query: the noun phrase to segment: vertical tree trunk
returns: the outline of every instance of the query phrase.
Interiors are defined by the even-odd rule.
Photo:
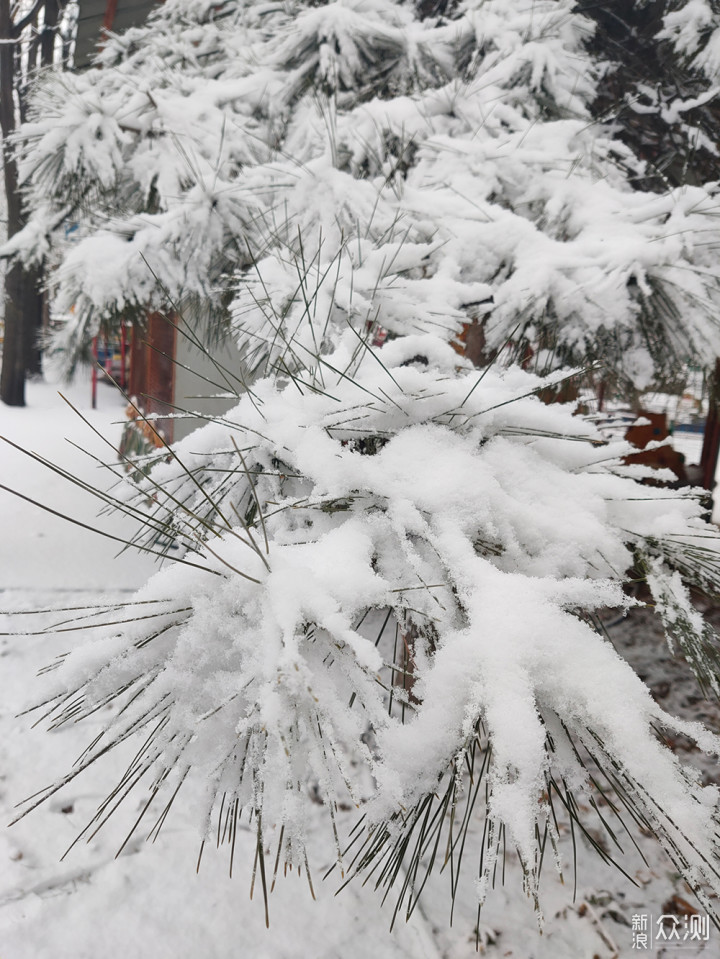
[[[714,489],[720,443],[720,358],[716,359],[714,374],[711,380],[708,415],[706,420],[700,466],[702,471],[701,482],[703,487],[713,493]]]
[[[23,306],[25,370],[28,376],[40,376],[42,372],[42,353],[40,342],[43,330],[45,313],[44,306],[45,297],[41,290],[44,274],[43,266],[24,271]],[[59,16],[59,0],[46,0],[43,6],[44,18],[42,29],[39,34],[37,49],[33,51],[32,58],[37,58],[39,66],[47,68],[53,65],[56,33]]]
[[[21,209],[18,191],[18,177],[17,166],[9,148],[9,138],[15,126],[14,81],[16,52],[12,34],[12,24],[10,12],[10,0],[0,0],[0,129],[2,133],[2,143],[4,174],[4,184],[7,206],[7,233],[10,238],[21,228]],[[4,334],[2,370],[0,374],[0,399],[8,405],[21,406],[25,405],[25,339],[23,325],[23,269],[17,262],[7,272],[5,278],[5,298]]]
[[[43,267],[37,267],[29,270],[25,270],[23,274],[22,308],[24,332],[24,361],[26,374],[31,377],[39,377],[42,373],[42,351],[40,345],[40,339],[43,327],[44,310],[43,306],[44,296],[40,289],[43,277]]]
[[[54,61],[54,52],[56,32],[59,16],[59,7],[58,0],[45,0],[44,9],[44,24],[41,37],[40,52],[40,62],[41,66],[51,66]]]
[[[9,406],[25,406],[25,349],[22,316],[22,294],[23,280],[22,269],[19,264],[14,264],[6,273],[4,286],[5,300],[4,333],[2,369],[0,376],[0,400]]]
[[[6,274],[4,294],[5,305],[3,361],[0,377],[0,400],[9,405],[25,405],[25,374],[39,375],[41,371],[41,354],[39,340],[43,325],[43,295],[39,292],[43,273],[42,265],[26,271],[16,263]],[[7,224],[8,239],[18,232],[24,224],[18,188],[18,172],[16,163],[9,148],[9,139],[15,128],[16,107],[15,96],[19,52],[11,15],[10,0],[0,0],[0,129],[2,133],[4,184],[8,213]],[[41,65],[50,65],[53,61],[55,33],[59,15],[59,0],[44,0],[44,31],[30,51],[29,69],[33,69],[38,59]]]

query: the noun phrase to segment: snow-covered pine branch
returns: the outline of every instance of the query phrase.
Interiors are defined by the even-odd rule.
[[[663,29],[658,35],[660,39],[669,40],[678,54],[687,61],[694,70],[704,74],[716,85],[720,76],[720,11],[716,3],[711,0],[672,0],[663,19]]]
[[[400,898],[413,898],[423,850],[448,828],[450,856],[459,847],[454,815],[473,771],[471,796],[488,795],[479,896],[484,897],[501,843],[517,848],[534,899],[546,837],[554,845],[558,804],[579,821],[579,798],[605,783],[611,842],[623,808],[657,836],[698,896],[717,890],[717,787],[704,785],[659,742],[658,729],[678,730],[715,755],[720,741],[705,729],[667,715],[603,635],[596,618],[605,608],[633,605],[623,586],[644,575],[669,635],[705,686],[717,690],[717,640],[690,606],[687,583],[720,591],[720,536],[708,530],[697,495],[637,484],[646,472],[622,462],[630,447],[608,443],[582,418],[535,395],[568,373],[538,376],[508,364],[505,350],[479,372],[452,347],[464,321],[485,322],[490,348],[532,345],[540,368],[601,356],[616,376],[643,387],[694,350],[716,351],[715,194],[709,186],[655,194],[632,189],[628,176],[643,165],[589,113],[601,68],[585,47],[592,25],[565,0],[467,1],[443,21],[415,19],[411,7],[384,0],[339,0],[330,4],[215,4],[168,0],[145,27],[108,42],[98,70],[41,89],[21,146],[28,201],[37,214],[24,235],[29,258],[46,242],[57,260],[57,309],[76,308],[57,341],[71,362],[100,320],[189,297],[218,312],[230,295],[229,322],[258,377],[236,407],[167,453],[116,502],[141,522],[134,542],[170,560],[119,616],[86,619],[93,641],[62,656],[47,678],[45,712],[55,726],[80,720],[108,704],[121,705],[64,783],[131,736],[140,747],[111,802],[147,783],[159,823],[188,776],[206,787],[197,818],[200,834],[232,837],[241,808],[254,820],[261,874],[271,831],[279,862],[313,863],[304,828],[307,804],[322,796],[331,827],[344,834],[340,807],[362,807],[366,841],[350,873],[379,868],[381,886],[402,876]],[[77,240],[44,227],[64,208]]]
[[[656,3],[594,5],[587,13],[598,23],[591,49],[607,65],[599,84],[593,111],[612,125],[614,134],[646,162],[635,174],[635,184],[661,193],[678,186],[717,182],[720,171],[717,146],[718,106],[718,78],[717,74],[718,22],[717,4],[698,0],[661,0]]]
[[[537,899],[541,835],[554,835],[552,802],[592,795],[590,775],[602,775],[656,835],[696,892],[720,888],[715,847],[717,788],[702,783],[659,742],[657,728],[685,733],[702,749],[717,754],[720,741],[700,726],[667,715],[594,624],[602,609],[634,605],[623,589],[628,570],[642,558],[662,616],[675,636],[683,615],[681,651],[717,691],[717,639],[693,610],[672,561],[692,580],[692,549],[703,548],[716,590],[720,581],[720,536],[709,534],[697,496],[637,484],[623,464],[627,443],[609,443],[567,407],[544,404],[535,394],[549,382],[516,368],[476,371],[436,337],[409,336],[357,354],[350,339],[297,380],[262,379],[227,416],[176,445],[172,459],[141,481],[146,520],[144,544],[174,539],[173,559],[107,626],[101,612],[87,622],[92,641],[61,656],[43,686],[44,713],[54,727],[81,720],[109,702],[121,706],[65,782],[129,736],[142,747],[121,782],[120,795],[148,787],[156,815],[186,778],[205,785],[205,805],[197,810],[198,830],[207,841],[218,833],[216,817],[229,809],[250,813],[260,842],[279,845],[279,861],[314,867],[313,848],[306,848],[304,822],[318,791],[339,834],[339,862],[348,828],[335,810],[357,805],[365,815],[366,847],[356,865],[361,873],[379,858],[397,857],[430,804],[459,802],[466,756],[483,755],[492,843],[484,861],[483,897],[501,834],[520,856],[532,896]]]
[[[242,316],[255,301],[292,299],[297,255],[323,275],[343,258],[353,264],[340,278],[350,316],[386,317],[390,332],[427,329],[397,318],[409,287],[411,303],[436,302],[443,283],[451,289],[452,323],[443,313],[437,321],[455,335],[463,321],[483,322],[488,309],[477,311],[476,284],[488,285],[496,305],[486,330],[490,352],[511,339],[535,351],[538,370],[595,360],[638,389],[669,375],[678,361],[720,353],[714,256],[717,203],[713,186],[670,190],[661,196],[632,188],[644,164],[591,113],[603,65],[586,48],[595,26],[566,0],[462,2],[443,21],[417,19],[410,6],[387,0],[341,0],[320,6],[226,3],[217,8],[176,0],[157,9],[147,26],[110,40],[100,57],[102,69],[47,81],[36,92],[32,117],[21,133],[22,173],[32,219],[11,250],[28,261],[49,253],[57,264],[55,314],[68,320],[54,343],[69,365],[100,324],[173,304],[203,310],[219,326],[227,322],[227,287],[238,287]],[[258,291],[258,272],[278,278],[281,290]],[[263,320],[246,321],[253,337]],[[398,257],[399,244],[418,253]]]

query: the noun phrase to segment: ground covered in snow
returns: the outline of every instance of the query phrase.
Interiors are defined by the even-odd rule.
[[[189,825],[193,794],[181,795],[156,841],[146,842],[142,831],[115,857],[143,804],[140,797],[116,815],[88,843],[86,835],[62,858],[132,757],[116,754],[19,823],[0,832],[0,959],[120,959],[125,957],[191,959],[337,959],[463,959],[479,953],[498,959],[589,959],[636,955],[639,918],[644,916],[651,935],[664,912],[687,916],[700,909],[654,844],[636,828],[637,851],[627,836],[617,838],[628,854],[621,860],[629,878],[599,861],[582,838],[561,825],[565,883],[559,881],[547,856],[542,902],[546,922],[540,936],[531,905],[522,894],[520,870],[508,851],[503,886],[501,869],[478,929],[473,880],[478,866],[466,856],[451,927],[448,871],[433,876],[409,924],[400,915],[391,933],[392,900],[382,906],[371,885],[350,885],[337,896],[337,874],[321,879],[335,857],[323,810],[308,826],[316,858],[311,863],[317,900],[312,900],[305,877],[279,878],[269,901],[270,929],[266,929],[262,895],[249,896],[255,841],[255,830],[239,827],[232,879],[225,851],[206,851],[197,875],[198,838]],[[50,734],[20,712],[34,700],[35,672],[78,640],[76,631],[24,636],[73,613],[28,615],[26,611],[121,602],[154,571],[153,559],[126,552],[116,559],[119,543],[84,530],[0,490],[0,665],[3,695],[0,704],[0,818],[5,825],[13,818],[15,805],[59,775],[84,751],[92,734],[87,725]],[[124,404],[110,386],[100,386],[98,411],[89,410],[89,384],[71,387],[69,397],[90,426],[58,398],[55,387],[30,383],[28,408],[17,411],[0,406],[0,434],[96,484],[104,477],[97,460],[112,459],[111,452],[90,427],[117,443]],[[606,629],[667,710],[720,727],[720,708],[700,698],[692,676],[669,653],[648,614],[636,609],[630,618],[609,618]],[[1,483],[94,527],[98,501],[5,443],[0,450]],[[720,933],[711,928],[708,941],[672,945],[656,940],[647,951],[659,956],[720,958]],[[103,517],[99,525],[109,533],[122,536],[123,525],[117,517]],[[589,819],[589,830],[599,844],[607,842]],[[706,765],[703,775],[720,781],[719,771]],[[678,740],[672,746],[687,754],[691,746]],[[95,730],[102,728],[103,714],[97,713]],[[707,611],[717,623],[720,611]]]

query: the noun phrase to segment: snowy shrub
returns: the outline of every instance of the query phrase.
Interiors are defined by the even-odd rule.
[[[18,140],[30,222],[5,250],[29,261],[47,255],[56,263],[54,311],[68,319],[53,342],[64,365],[70,368],[98,328],[126,315],[181,304],[188,315],[199,310],[227,329],[229,287],[238,289],[235,320],[260,300],[284,304],[292,331],[293,301],[303,309],[302,282],[293,272],[298,256],[319,275],[335,274],[339,260],[352,263],[352,283],[347,269],[340,271],[337,304],[351,320],[378,321],[392,332],[435,332],[434,323],[457,332],[465,321],[482,324],[489,355],[512,339],[519,358],[532,348],[540,373],[565,364],[601,363],[607,375],[643,390],[653,379],[673,377],[679,361],[693,354],[703,362],[720,351],[714,251],[716,200],[713,185],[664,189],[662,195],[635,189],[647,165],[591,114],[599,83],[609,67],[587,51],[595,25],[568,0],[469,0],[453,6],[445,19],[418,19],[410,5],[386,0],[340,0],[323,4],[226,2],[212,5],[173,0],[157,8],[146,25],[109,40],[99,58],[102,68],[43,82]],[[261,359],[268,336],[255,314],[247,326]]]
[[[579,802],[585,796],[613,844],[624,813],[655,834],[699,897],[720,889],[717,868],[717,787],[704,784],[660,742],[660,730],[681,732],[713,755],[720,741],[703,727],[667,715],[602,633],[602,611],[638,603],[624,587],[644,577],[671,641],[708,689],[718,694],[717,639],[691,606],[688,583],[719,592],[720,537],[709,530],[696,494],[640,483],[648,471],[625,463],[630,446],[608,441],[583,417],[538,395],[571,374],[557,366],[601,358],[624,381],[644,387],[694,350],[719,351],[711,254],[698,238],[715,229],[714,187],[654,193],[632,190],[629,176],[643,165],[589,115],[600,67],[584,47],[592,25],[565,0],[465,2],[444,21],[415,19],[411,7],[384,0],[348,0],[327,4],[204,4],[167,0],[148,26],[109,41],[97,70],[38,90],[33,119],[23,132],[23,171],[34,219],[15,247],[30,259],[47,243],[57,261],[57,305],[76,311],[57,340],[70,363],[100,320],[189,297],[224,316],[256,377],[235,408],[160,456],[149,474],[102,498],[140,522],[132,543],[169,560],[120,615],[88,614],[92,641],[62,656],[49,672],[45,711],[53,726],[79,721],[111,703],[119,707],[73,771],[30,803],[31,808],[124,740],[138,739],[137,755],[87,830],[100,826],[135,788],[150,786],[136,829],[152,809],[159,829],[182,784],[191,778],[205,787],[196,818],[202,838],[232,843],[239,814],[249,815],[257,832],[256,870],[266,888],[266,845],[276,844],[275,862],[311,869],[305,827],[309,802],[323,801],[343,868],[391,887],[411,909],[442,841],[456,882],[470,822],[484,815],[477,898],[484,900],[501,848],[517,850],[534,901],[546,842],[555,850],[562,811],[609,858],[582,821]],[[479,371],[456,350],[463,324],[482,327],[490,360]],[[510,362],[528,347],[537,350],[542,376]],[[346,852],[347,808],[363,815],[351,851]],[[57,234],[70,220],[78,225],[76,242]]]
[[[659,35],[660,38],[670,40],[678,54],[689,61],[694,69],[705,74],[711,81],[716,81],[720,72],[720,15],[715,4],[706,0],[690,0],[686,2],[675,0],[670,6],[664,18],[663,29]]]
[[[635,185],[661,193],[680,186],[717,182],[719,172],[717,142],[718,113],[717,64],[718,34],[716,5],[700,0],[660,0],[655,3],[618,3],[597,5],[587,12],[598,24],[591,46],[596,56],[606,64],[592,111],[612,123],[614,133],[645,163],[636,173]]]
[[[258,831],[258,850],[275,841],[278,861],[309,869],[304,827],[309,805],[322,796],[338,837],[338,861],[346,864],[337,809],[360,806],[368,839],[353,867],[361,872],[383,858],[383,883],[391,883],[405,855],[416,870],[429,828],[461,835],[469,823],[444,818],[479,791],[463,770],[482,767],[487,836],[479,894],[483,899],[501,842],[517,850],[534,898],[544,838],[556,842],[556,806],[579,818],[578,803],[599,776],[657,836],[697,892],[716,887],[716,854],[706,839],[716,831],[717,787],[703,785],[658,741],[657,728],[685,733],[703,749],[717,754],[720,741],[702,727],[667,715],[602,634],[595,616],[604,608],[634,605],[623,589],[629,567],[644,565],[661,614],[692,666],[718,691],[715,638],[693,609],[677,571],[696,581],[710,557],[716,587],[720,537],[708,533],[696,496],[637,484],[643,468],[623,466],[627,443],[609,443],[567,407],[543,404],[535,394],[549,382],[516,368],[476,370],[436,337],[410,335],[356,354],[350,337],[316,363],[312,380],[260,379],[229,415],[175,446],[171,461],[155,468],[124,508],[145,518],[141,546],[156,550],[158,537],[174,540],[173,558],[118,616],[91,614],[92,641],[60,657],[48,681],[46,712],[54,727],[81,720],[114,700],[120,707],[64,783],[128,737],[138,738],[138,753],[117,786],[117,799],[146,783],[156,814],[188,777],[205,784],[205,805],[196,812],[204,840],[220,834],[214,817],[248,812]],[[91,827],[108,815],[103,805]]]

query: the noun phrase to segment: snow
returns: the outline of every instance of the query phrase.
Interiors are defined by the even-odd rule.
[[[643,572],[671,648],[714,688],[714,634],[705,628],[679,575],[713,591],[720,576],[720,535],[705,524],[698,494],[635,484],[642,472],[622,463],[629,450],[568,408],[538,399],[571,371],[540,377],[498,360],[479,373],[451,347],[465,322],[486,317],[489,346],[504,347],[510,337],[557,344],[534,355],[550,367],[612,348],[622,377],[648,387],[678,351],[719,352],[713,255],[697,238],[714,227],[714,187],[686,187],[656,194],[630,188],[640,164],[605,131],[592,128],[589,110],[602,69],[583,46],[592,26],[569,2],[466,0],[453,22],[415,21],[411,9],[383,0],[338,0],[321,8],[229,3],[221,25],[186,0],[170,0],[132,40],[107,40],[103,68],[41,89],[24,133],[23,177],[34,218],[13,242],[28,258],[50,250],[66,322],[54,342],[70,366],[103,315],[187,297],[211,312],[229,306],[234,330],[258,377],[235,408],[119,487],[121,509],[146,519],[139,543],[167,558],[155,576],[148,555],[110,562],[110,552],[48,519],[36,538],[27,500],[9,514],[4,651],[16,678],[11,708],[42,705],[43,746],[24,749],[30,720],[4,715],[12,792],[25,781],[3,910],[9,924],[26,910],[38,928],[65,921],[38,900],[89,875],[89,895],[64,893],[89,931],[98,889],[136,910],[123,927],[135,951],[142,936],[201,954],[187,902],[215,917],[222,942],[241,920],[254,953],[293,954],[319,936],[329,953],[366,954],[369,925],[379,953],[461,956],[472,948],[478,899],[488,905],[477,933],[486,952],[548,954],[622,952],[614,943],[636,901],[595,861],[608,898],[583,887],[577,911],[554,875],[539,877],[548,837],[558,873],[577,856],[559,807],[582,810],[591,846],[628,845],[619,812],[608,795],[590,791],[590,771],[638,812],[678,870],[672,880],[653,845],[646,899],[656,911],[684,877],[706,906],[720,886],[708,840],[719,824],[716,733],[662,706],[594,621],[614,608],[631,619],[643,604],[626,583],[631,567]],[[99,485],[94,437],[66,449],[64,419],[39,385],[30,410],[3,413],[8,433],[74,464],[90,487]],[[312,882],[336,866],[315,907],[281,882],[273,898],[273,932],[261,932],[267,907],[258,902],[249,921],[211,894],[227,865],[256,889],[280,867]],[[24,494],[87,518],[88,499],[10,445],[3,452]],[[435,854],[412,861],[413,845],[429,847],[426,826],[444,849],[410,928],[384,935],[373,885],[399,875],[399,912],[409,914]],[[86,838],[53,877],[44,858],[77,820]],[[694,745],[703,775],[657,740],[657,727]],[[645,305],[656,297],[665,303],[656,344],[644,334]],[[232,849],[207,853],[200,880],[182,869],[202,841]],[[70,608],[79,589],[94,604],[83,611],[42,612],[55,595]],[[362,812],[361,843],[378,858],[341,852]],[[137,862],[148,860],[153,893],[136,902]],[[507,844],[513,892],[492,890]],[[454,931],[446,927],[447,873],[456,898]],[[354,881],[337,902],[330,895],[344,868]],[[643,869],[631,847],[622,864],[643,883]],[[514,929],[497,913],[498,902],[522,919]],[[109,409],[87,417],[106,430]],[[57,228],[77,215],[76,237]],[[188,918],[168,929],[182,902]],[[41,653],[48,664],[31,684]],[[533,924],[548,916],[543,940]]]
[[[247,899],[256,832],[239,824],[233,879],[229,879],[227,856],[206,848],[199,875],[194,873],[199,849],[193,814],[201,795],[187,794],[155,842],[146,843],[140,833],[113,858],[145,801],[119,812],[88,845],[83,841],[61,859],[129,758],[121,754],[105,760],[34,813],[0,835],[0,943],[7,959],[95,959],[98,954],[114,959],[129,955],[192,959],[199,955],[224,959],[230,952],[267,959],[302,959],[306,956],[393,959],[469,959],[475,954],[476,907],[471,864],[465,866],[468,883],[459,887],[453,927],[449,927],[445,875],[431,877],[429,891],[407,925],[399,921],[390,934],[391,908],[382,908],[372,886],[352,883],[336,898],[337,878],[319,879],[337,856],[321,806],[305,822],[314,852],[314,903],[304,877],[279,878],[270,900],[270,929],[266,929],[261,893]],[[600,863],[581,839],[578,846],[578,890],[573,903],[570,835],[561,821],[560,846],[566,869],[565,886],[547,869],[540,897],[547,922],[540,937],[531,905],[521,892],[517,862],[508,854],[506,884],[491,891],[480,924],[481,954],[497,959],[503,956],[543,959],[587,959],[631,955],[631,917],[639,912],[659,918],[672,894],[690,897],[652,843],[637,836],[649,864],[631,856],[625,865],[641,884],[632,888],[617,871]],[[147,557],[113,559],[115,546],[3,495],[2,607],[17,610],[92,603],[104,592],[107,603],[124,599],[124,591],[142,583],[154,567]],[[68,768],[102,724],[101,716],[53,736],[18,715],[33,697],[34,671],[75,645],[75,634],[1,637],[5,695],[0,710],[0,747],[3,775],[0,807],[7,822],[17,802]],[[58,399],[54,387],[31,382],[28,409],[0,408],[0,432],[92,478],[96,466],[63,438],[70,435],[83,448],[105,455],[98,441]],[[74,486],[64,492],[53,474],[12,450],[3,453],[3,474],[40,501],[56,504],[86,522],[95,522],[95,506]],[[110,387],[99,385],[99,410],[89,411],[89,384],[83,383],[69,390],[69,398],[97,428],[117,438],[123,407]],[[714,929],[709,942],[682,950],[684,956],[720,957],[720,944]],[[3,630],[39,628],[36,617],[4,616]],[[662,683],[681,667],[667,662],[655,674]],[[662,645],[663,640],[646,625],[642,636]],[[644,661],[649,665],[657,660],[657,645]]]
[[[3,492],[4,521],[0,547],[3,590],[73,591],[81,581],[85,590],[97,592],[110,589],[129,593],[140,585],[153,570],[152,561],[132,550],[114,559],[124,544],[106,540]],[[112,461],[112,451],[103,437],[119,434],[125,408],[112,388],[100,382],[98,389],[98,410],[90,409],[90,372],[69,388],[64,384],[29,383],[28,409],[2,407],[2,435],[13,443],[65,469],[71,468],[86,483],[108,486],[114,479],[97,461]],[[88,494],[5,442],[0,447],[3,484],[26,496],[91,525],[97,524],[90,503],[101,509],[102,503],[88,498]],[[115,536],[124,536],[124,526],[120,518],[106,518],[103,529]],[[78,411],[78,415],[59,398],[61,391]],[[42,556],[42,571],[38,576],[38,555]]]
[[[355,890],[335,901],[330,886],[318,884],[321,902],[314,907],[305,883],[280,882],[272,899],[272,930],[267,933],[261,904],[246,905],[249,879],[245,865],[252,857],[255,835],[240,828],[238,857],[243,861],[242,878],[228,879],[225,857],[205,855],[200,878],[194,873],[199,849],[197,834],[182,818],[154,844],[132,842],[117,861],[114,856],[134,813],[117,823],[90,848],[77,848],[63,863],[60,859],[124,764],[121,756],[85,781],[83,787],[67,789],[38,815],[0,833],[0,937],[3,959],[95,959],[100,954],[111,959],[132,955],[188,959],[199,955],[222,959],[233,943],[242,942],[243,955],[273,957],[310,955],[364,959],[368,951],[394,959],[437,956],[423,924],[389,935],[387,918],[372,895]],[[5,611],[98,603],[123,601],[126,592],[141,585],[155,568],[151,559],[135,554],[114,558],[117,546],[2,493],[1,604]],[[4,697],[0,709],[2,786],[0,804],[5,825],[20,800],[70,764],[87,744],[87,731],[60,737],[48,735],[17,714],[29,704],[35,671],[73,644],[72,635],[1,637]],[[0,433],[95,482],[96,466],[82,451],[107,458],[107,448],[58,397],[55,386],[30,382],[27,409],[0,408]],[[3,478],[30,496],[92,524],[96,522],[92,501],[78,488],[61,484],[48,469],[5,447],[1,455]],[[90,387],[87,380],[64,390],[73,404],[104,435],[117,439],[125,408],[114,390],[100,383],[98,411],[89,410]],[[39,628],[37,617],[1,616],[2,630]],[[103,528],[122,534],[123,523],[104,518]],[[328,867],[335,853],[326,848]],[[82,448],[69,447],[67,438]]]
[[[495,297],[487,334],[490,349],[527,336],[554,344],[547,363],[585,363],[590,350],[642,389],[679,357],[720,353],[713,246],[706,238],[716,228],[714,187],[687,186],[657,194],[630,187],[643,166],[610,130],[592,123],[589,111],[603,70],[584,47],[595,26],[567,0],[465,0],[445,22],[415,19],[410,8],[385,0],[344,0],[319,6],[227,3],[216,20],[207,8],[186,0],[155,14],[148,28],[109,40],[100,58],[105,67],[41,86],[23,130],[22,175],[33,216],[12,242],[25,258],[45,256],[58,263],[56,313],[75,313],[55,341],[70,362],[102,316],[112,318],[128,306],[164,308],[168,297],[223,314],[229,284],[238,293],[231,307],[235,336],[257,362],[298,364],[338,326],[376,324],[395,334],[439,332],[452,340],[474,304]],[[706,0],[692,0],[692,36],[699,31]],[[71,244],[62,232],[72,222],[79,226]],[[659,322],[662,335],[646,336]],[[278,316],[287,328],[277,336]]]
[[[306,828],[315,800],[303,785],[308,775],[329,803],[364,806],[370,826],[393,820],[399,808],[415,810],[475,743],[468,730],[484,728],[493,752],[489,809],[537,880],[535,836],[550,820],[543,779],[560,774],[546,745],[545,716],[556,717],[573,741],[589,749],[597,736],[606,760],[630,772],[634,796],[663,836],[682,837],[680,856],[711,881],[700,853],[714,816],[715,788],[688,780],[675,759],[655,741],[654,723],[688,735],[688,728],[657,708],[634,673],[574,611],[628,605],[618,585],[623,571],[646,556],[664,558],[652,569],[659,591],[672,572],[673,550],[690,549],[698,536],[713,550],[696,496],[637,485],[624,475],[625,444],[608,445],[594,427],[561,405],[545,405],[532,394],[560,377],[542,379],[517,368],[476,371],[463,364],[450,372],[447,346],[431,336],[412,340],[425,362],[407,365],[400,347],[358,352],[348,332],[333,353],[319,359],[309,393],[273,379],[258,380],[227,417],[192,434],[127,497],[128,508],[148,511],[154,525],[140,542],[156,543],[158,524],[173,524],[176,551],[125,610],[123,633],[93,620],[91,642],[62,658],[39,691],[56,726],[93,717],[117,697],[121,710],[106,717],[106,738],[93,744],[73,776],[130,735],[148,736],[139,773],[155,775],[166,799],[182,781],[205,796],[192,804],[199,834],[207,836],[226,792],[267,826],[282,826],[278,857],[300,868],[316,851]],[[419,701],[397,689],[400,714],[387,706],[396,657],[391,637],[376,633],[375,613],[391,609],[398,630],[415,629],[412,675]],[[687,604],[670,579],[662,616]],[[697,620],[682,613],[689,637],[682,649],[692,662]],[[210,458],[214,467],[201,487],[192,479]],[[705,751],[718,752],[710,734],[699,738]],[[79,693],[70,706],[64,702],[68,687]]]

